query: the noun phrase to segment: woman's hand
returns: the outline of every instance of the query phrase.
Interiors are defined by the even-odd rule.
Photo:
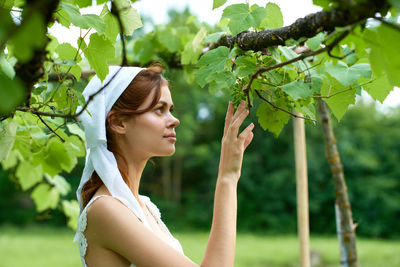
[[[245,118],[248,116],[249,112],[245,107],[245,101],[242,101],[233,115],[234,110],[232,101],[229,104],[225,120],[224,134],[222,140],[218,179],[233,179],[236,183],[239,179],[241,174],[241,169],[244,151],[251,142],[254,135],[252,131],[254,128],[254,124],[252,123],[238,135],[239,129]]]

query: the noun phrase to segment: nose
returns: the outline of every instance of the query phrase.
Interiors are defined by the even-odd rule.
[[[175,128],[175,127],[179,126],[180,122],[179,119],[178,119],[170,113],[170,116],[169,127]]]

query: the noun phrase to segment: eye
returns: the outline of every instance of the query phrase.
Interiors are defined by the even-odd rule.
[[[155,109],[155,111],[156,113],[160,113],[160,115],[163,111],[163,107],[159,107]]]

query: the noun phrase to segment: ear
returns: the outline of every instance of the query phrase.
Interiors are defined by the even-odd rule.
[[[107,119],[109,128],[115,133],[118,134],[125,134],[127,129],[126,122],[126,118],[123,118],[123,116],[115,116],[115,110],[114,112],[113,110],[109,112],[106,119]]]

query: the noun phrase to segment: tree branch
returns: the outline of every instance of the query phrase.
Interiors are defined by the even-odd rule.
[[[59,138],[64,144],[65,140],[52,129],[41,117],[40,115],[36,114],[43,124],[52,132],[58,137],[59,137]]]
[[[323,31],[332,32],[336,27],[340,27],[356,23],[372,17],[386,5],[386,1],[370,0],[368,2],[355,5],[347,5],[346,8],[333,8],[328,11],[322,11],[307,15],[306,17],[298,19],[292,24],[278,29],[267,30],[256,32],[243,32],[233,36],[229,35],[221,37],[212,47],[212,49],[221,46],[233,47],[236,43],[242,50],[247,50],[260,51],[265,48],[270,46],[285,45],[285,41],[291,39],[297,40],[301,37],[305,37],[310,38]]]
[[[400,25],[393,23],[390,22],[381,17],[374,17],[374,19],[379,21],[388,26],[399,31],[400,31]]]

